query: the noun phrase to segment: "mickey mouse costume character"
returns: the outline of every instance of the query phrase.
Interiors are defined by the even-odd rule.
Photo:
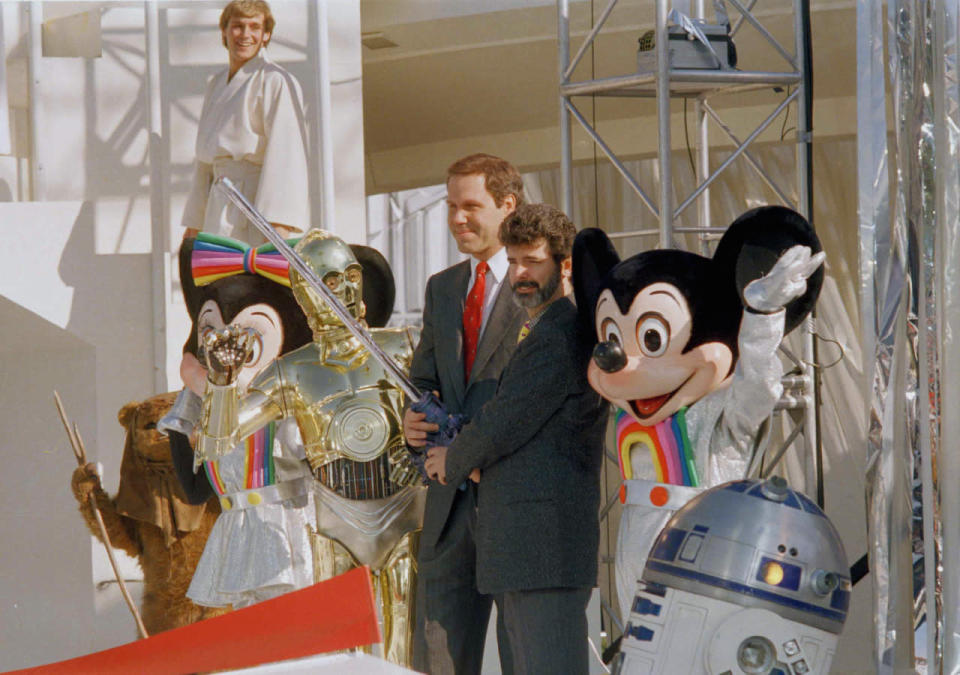
[[[312,555],[307,527],[316,525],[311,473],[296,426],[292,421],[266,424],[248,439],[214,461],[206,461],[194,473],[194,452],[186,436],[172,428],[169,433],[176,471],[190,503],[197,503],[216,495],[223,511],[215,523],[186,595],[198,605],[243,607],[313,583]],[[278,356],[310,342],[311,331],[290,290],[287,262],[267,245],[254,249],[234,239],[201,233],[197,237],[184,240],[180,251],[181,283],[194,328],[184,350],[196,354],[198,340],[209,331],[245,331],[253,347],[249,358],[241,367],[238,378],[244,389],[251,379]]]
[[[782,366],[776,352],[784,334],[797,326],[810,311],[822,286],[824,253],[811,225],[795,211],[779,206],[766,206],[742,214],[725,232],[712,259],[680,250],[649,250],[621,261],[605,233],[595,228],[579,232],[573,250],[573,276],[578,309],[599,340],[588,368],[588,380],[599,394],[620,408],[617,418],[617,449],[624,483],[620,493],[625,505],[621,519],[616,559],[617,587],[622,615],[626,617],[653,541],[673,512],[702,489],[745,476],[758,433],[782,394]]]

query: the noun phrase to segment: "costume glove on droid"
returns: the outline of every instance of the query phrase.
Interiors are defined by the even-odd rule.
[[[621,261],[606,234],[596,228],[579,232],[573,247],[573,275],[577,304],[583,320],[592,328],[598,340],[587,373],[593,389],[620,408],[617,417],[617,447],[624,484],[622,495],[625,505],[619,531],[616,572],[621,613],[626,617],[652,543],[672,513],[703,488],[744,477],[759,434],[781,394],[782,367],[776,352],[784,334],[799,324],[812,308],[821,287],[823,252],[811,225],[795,211],[775,206],[755,209],[738,218],[723,236],[712,259],[679,250],[650,250]]]

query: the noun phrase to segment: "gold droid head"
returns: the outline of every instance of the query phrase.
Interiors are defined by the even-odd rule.
[[[354,318],[361,320],[365,314],[365,306],[362,300],[362,269],[349,245],[330,233],[315,229],[307,232],[294,249],[306,263],[341,302]],[[312,289],[297,271],[291,267],[290,278],[294,296],[305,314],[315,335],[344,325],[318,292]]]

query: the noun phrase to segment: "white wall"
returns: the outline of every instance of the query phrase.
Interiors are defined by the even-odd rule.
[[[151,158],[144,7],[128,2],[31,3],[47,12],[46,52],[88,56],[46,56],[36,61],[37,154],[32,155],[28,77],[30,3],[0,1],[12,148],[0,157],[0,240],[4,250],[0,274],[0,422],[7,431],[0,442],[0,452],[18,479],[8,481],[2,497],[4,546],[0,556],[0,670],[52,661],[127,642],[135,637],[134,626],[113,585],[100,593],[93,582],[112,576],[99,546],[92,548],[68,485],[75,463],[51,400],[56,387],[86,441],[91,459],[103,463],[105,488],[113,495],[117,486],[124,433],[115,416],[122,405],[180,385],[176,372],[188,324],[176,280],[176,252],[182,233],[178,224],[191,174],[197,121],[207,78],[227,64],[216,23],[224,2],[158,3],[161,133]],[[355,241],[363,240],[365,215],[358,2],[335,0],[330,5],[334,119],[337,232]],[[316,140],[316,5],[308,0],[275,0],[272,4],[277,23],[269,56],[297,75],[303,87],[311,138]],[[152,249],[151,196],[162,193],[162,250]],[[314,223],[320,223],[320,175],[315,165],[311,177]],[[99,31],[55,30],[79,12],[83,14],[72,27],[99,23]],[[154,324],[154,298],[170,297],[160,324]],[[151,160],[161,168],[162,191],[151,190]],[[159,264],[163,287],[154,290],[153,273]],[[39,170],[42,180],[33,186],[30,169]],[[162,336],[155,357],[154,330]],[[35,187],[41,200],[30,202]]]
[[[0,495],[0,538],[4,543],[0,558],[0,612],[3,618],[0,634],[0,670],[23,667],[88,651],[95,645],[94,630],[79,631],[69,625],[75,618],[61,608],[75,608],[75,616],[91,618],[93,607],[89,537],[80,519],[69,486],[69,477],[76,464],[53,407],[52,389],[58,388],[87,441],[92,441],[88,422],[95,417],[95,403],[83,381],[93,381],[96,361],[93,346],[6,299],[0,297],[0,317],[4,338],[0,344],[0,422],[6,430],[0,448],[10,479]],[[63,377],[68,371],[81,377]],[[49,640],[52,634],[64,639]]]

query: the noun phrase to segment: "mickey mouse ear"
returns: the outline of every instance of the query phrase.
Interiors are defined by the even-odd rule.
[[[191,266],[191,259],[194,246],[196,239],[191,237],[183,239],[178,253],[178,257],[181,288],[188,313],[191,320],[191,328],[183,348],[184,353],[196,354],[198,350],[196,323],[200,305],[198,290],[193,281]]]
[[[747,284],[769,272],[782,254],[794,245],[808,246],[813,254],[820,253],[822,246],[812,226],[802,215],[788,208],[780,206],[763,206],[744,213],[732,223],[720,241],[713,260],[723,278],[735,278],[737,294],[743,304],[743,291]],[[785,332],[789,332],[803,321],[814,307],[823,283],[824,271],[822,265],[807,281],[807,292],[786,306]]]
[[[607,234],[598,228],[586,228],[577,234],[573,243],[572,260],[572,277],[577,307],[583,324],[593,330],[594,326],[594,310],[601,283],[609,271],[620,262],[619,256]]]
[[[191,237],[183,239],[179,250],[178,257],[181,287],[189,316],[195,321],[200,305],[197,288],[193,281],[191,263],[193,250],[196,239]]]
[[[380,252],[371,247],[351,243],[350,247],[361,266],[363,271],[363,301],[366,307],[365,320],[370,327],[377,328],[385,326],[389,320],[394,307],[396,289],[394,276],[388,262]]]

